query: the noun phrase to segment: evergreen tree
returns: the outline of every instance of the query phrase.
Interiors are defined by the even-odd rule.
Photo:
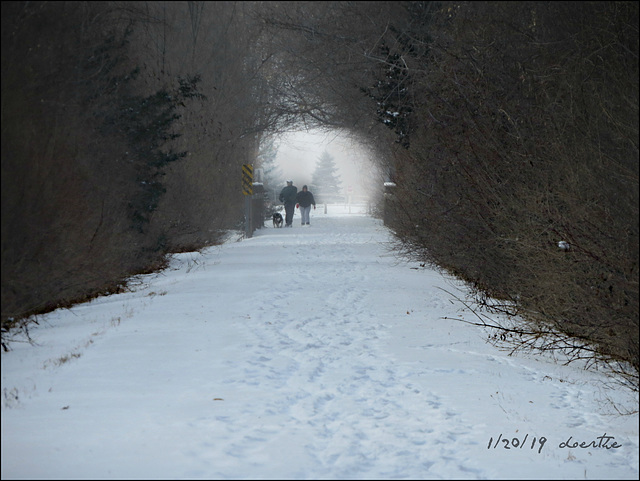
[[[317,202],[328,203],[334,203],[343,200],[343,196],[341,193],[341,181],[337,172],[337,167],[334,158],[325,150],[319,158],[312,176],[312,183],[314,196]]]

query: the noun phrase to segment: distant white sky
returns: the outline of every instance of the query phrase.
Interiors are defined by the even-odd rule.
[[[295,185],[300,189],[303,185],[311,183],[312,174],[319,158],[325,150],[334,157],[339,170],[340,179],[345,190],[351,185],[354,195],[361,195],[370,190],[370,185],[373,180],[370,172],[372,167],[368,153],[339,132],[327,133],[316,131],[308,132],[298,132],[286,135],[280,140],[276,162],[280,167],[284,176],[293,180]]]

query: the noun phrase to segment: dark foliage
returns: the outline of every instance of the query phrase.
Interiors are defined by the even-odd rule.
[[[216,92],[215,80],[252,102],[249,88],[241,83],[245,58],[228,51],[225,61],[229,79],[234,75],[241,80],[228,82],[223,75],[209,73],[207,82],[196,70],[171,68],[194,46],[170,35],[170,23],[190,14],[186,6],[128,2],[2,2],[2,331],[34,314],[124,289],[130,276],[164,267],[167,253],[214,244],[240,214],[226,180],[243,163],[258,140],[240,137],[251,125],[251,117],[228,115],[234,108],[216,99],[211,103],[202,91]],[[226,22],[224,6],[197,21]],[[247,41],[235,43],[243,50]],[[221,119],[229,119],[223,131]],[[236,161],[229,161],[233,149]]]
[[[469,281],[483,295],[506,301],[512,312],[597,346],[599,352],[610,359],[627,361],[638,369],[638,19],[637,3],[495,3],[473,2],[443,4],[433,28],[428,60],[410,63],[411,55],[402,55],[414,77],[411,87],[413,101],[411,147],[396,155],[396,233],[404,249],[425,261],[436,264]],[[559,249],[559,242],[567,242],[569,249]],[[402,41],[397,48],[408,48]]]

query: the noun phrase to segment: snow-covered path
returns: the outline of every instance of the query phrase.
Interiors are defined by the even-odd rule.
[[[253,238],[175,257],[168,271],[142,278],[135,292],[111,296],[44,316],[30,333],[38,346],[16,343],[11,352],[2,354],[2,478],[324,479],[638,479],[638,396],[615,387],[604,374],[587,372],[574,365],[562,366],[538,355],[511,356],[486,343],[487,331],[442,317],[472,317],[447,291],[464,296],[461,284],[438,273],[398,259],[389,249],[390,236],[380,222],[356,211],[330,206],[329,214],[313,211],[310,227],[300,227],[297,215],[292,229],[261,228]],[[616,409],[637,410],[634,415],[618,416]],[[584,448],[570,446],[576,440],[590,444]]]

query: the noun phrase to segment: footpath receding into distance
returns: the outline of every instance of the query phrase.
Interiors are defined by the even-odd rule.
[[[456,280],[397,257],[391,249],[391,236],[380,220],[364,215],[362,206],[330,206],[326,215],[321,207],[312,212],[311,226],[301,227],[298,213],[292,229],[274,229],[269,222],[252,237],[193,253],[175,255],[168,270],[139,278],[133,292],[110,296],[43,316],[30,332],[34,345],[17,342],[2,357],[2,478],[263,479],[638,479],[638,428],[637,395],[621,389],[604,373],[585,372],[579,364],[564,365],[538,353],[512,355],[486,342],[489,331],[453,319],[475,320],[454,297],[465,298],[465,287]],[[622,417],[616,410],[637,412]]]

